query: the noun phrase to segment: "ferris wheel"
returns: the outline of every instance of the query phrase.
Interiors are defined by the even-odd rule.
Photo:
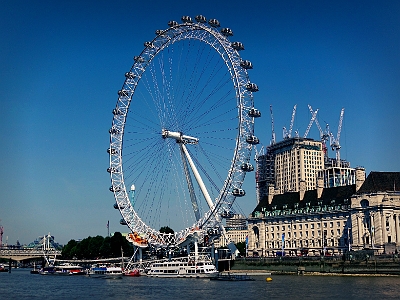
[[[221,218],[230,216],[235,198],[246,195],[242,187],[246,173],[255,170],[250,161],[252,146],[260,142],[254,134],[254,120],[262,114],[254,107],[253,93],[258,91],[257,85],[251,82],[247,71],[253,67],[250,61],[241,59],[239,52],[245,48],[241,42],[228,40],[234,34],[230,28],[221,28],[217,19],[208,20],[199,14],[194,20],[187,16],[182,17],[182,23],[170,21],[166,30],[156,30],[156,36],[144,44],[144,49],[134,60],[133,66],[125,75],[125,80],[118,96],[110,131],[110,146],[108,150],[110,161],[111,188],[116,201],[114,205],[122,215],[121,224],[129,226],[130,230],[154,245],[176,245],[182,242],[195,230],[210,234],[220,227]],[[161,233],[159,229],[166,226],[173,228],[174,234]]]

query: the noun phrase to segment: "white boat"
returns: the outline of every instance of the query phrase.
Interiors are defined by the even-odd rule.
[[[38,273],[41,275],[85,275],[86,273],[83,267],[76,265],[62,265],[58,266],[43,267]]]
[[[54,274],[59,275],[85,275],[86,273],[83,267],[78,265],[61,265],[55,267],[55,271]]]
[[[88,274],[90,277],[97,278],[113,279],[122,278],[123,274],[123,269],[120,267],[112,266],[108,266],[102,265],[104,266],[95,266],[90,269]]]
[[[218,272],[209,256],[205,254],[190,254],[189,256],[169,259],[159,260],[153,262],[150,266],[150,268],[147,273],[147,277],[166,277],[189,278],[208,278],[217,276]]]

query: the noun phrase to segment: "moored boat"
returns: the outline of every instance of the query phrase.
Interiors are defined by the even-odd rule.
[[[76,265],[61,265],[59,266],[55,266],[45,267],[41,269],[40,268],[39,274],[42,275],[85,275],[86,273],[83,267]],[[32,274],[36,274],[34,273],[31,271]]]
[[[141,276],[140,271],[139,269],[135,269],[131,270],[125,270],[123,274],[124,276],[137,277]]]
[[[0,265],[0,272],[8,272],[8,269],[3,266],[5,265]]]
[[[91,277],[96,278],[113,279],[122,278],[123,274],[123,269],[120,267],[112,266],[108,266],[102,265],[104,266],[95,266],[90,269],[88,275]]]
[[[189,256],[155,261],[151,264],[147,276],[152,277],[166,277],[189,278],[208,278],[217,276],[218,272],[212,262],[209,256],[205,254],[190,254]]]

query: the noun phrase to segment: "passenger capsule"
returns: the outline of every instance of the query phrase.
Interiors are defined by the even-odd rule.
[[[126,71],[125,76],[127,79],[132,79],[136,77],[136,75],[132,72],[127,72]]]
[[[115,134],[113,135],[118,134],[119,134],[119,130],[117,128],[113,127],[114,128],[110,128],[109,131],[110,134]]]
[[[221,217],[227,219],[232,218],[234,217],[234,213],[231,211],[224,211],[221,213]]]
[[[248,163],[244,163],[241,165],[241,169],[246,172],[250,172],[254,170],[254,168],[252,164]]]
[[[255,92],[259,91],[258,86],[254,83],[249,83],[246,85],[246,89],[251,92]]]
[[[184,16],[180,19],[185,23],[193,23],[192,18],[189,16]]]
[[[154,48],[154,46],[152,42],[147,41],[147,42],[144,43],[144,46],[148,48]]]
[[[124,206],[120,206],[120,208],[117,203],[114,203],[113,207],[116,209],[120,209],[118,208],[124,209]]]
[[[227,37],[229,36],[233,36],[233,33],[231,29],[229,28],[222,28],[221,31],[222,34]]]
[[[107,151],[107,153],[113,155],[117,154],[117,150],[113,148],[108,148]]]
[[[125,90],[119,90],[118,93],[119,96],[124,97],[125,97],[129,96],[129,91]]]
[[[256,136],[252,135],[250,137],[249,135],[246,139],[246,142],[253,145],[259,144],[259,140]]]
[[[117,192],[121,191],[121,188],[119,187],[110,186],[109,190],[112,192]]]
[[[112,112],[113,114],[114,115],[122,115],[123,113],[118,109],[120,108],[115,108],[115,110],[114,108]]]
[[[248,113],[249,116],[252,117],[256,118],[261,117],[261,112],[259,110],[255,108],[251,108]]]
[[[140,56],[134,56],[134,61],[136,62],[143,63],[144,62],[144,58]]]
[[[233,48],[238,51],[244,50],[245,49],[243,44],[240,42],[234,42],[231,44],[232,48]]]
[[[127,222],[123,219],[121,219],[120,222],[121,225],[127,225]]]
[[[179,24],[175,21],[169,21],[168,24],[169,27],[173,27],[178,25]]]
[[[207,21],[206,22],[206,17],[202,15],[197,15],[195,18],[196,21],[200,23],[206,23]]]
[[[209,25],[216,28],[219,27],[220,27],[220,22],[218,20],[214,19],[210,19],[208,22]]]
[[[247,60],[244,60],[240,62],[240,66],[245,69],[253,69],[253,66],[251,62]]]
[[[118,173],[118,170],[117,169],[113,167],[109,167],[108,169],[107,167],[107,172],[110,173]]]
[[[241,197],[245,195],[246,194],[244,190],[239,188],[234,188],[232,192],[233,195],[237,197]]]

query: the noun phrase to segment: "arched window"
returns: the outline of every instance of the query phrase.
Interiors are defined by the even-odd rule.
[[[360,204],[362,208],[366,208],[369,207],[369,201],[365,199],[361,200]]]

